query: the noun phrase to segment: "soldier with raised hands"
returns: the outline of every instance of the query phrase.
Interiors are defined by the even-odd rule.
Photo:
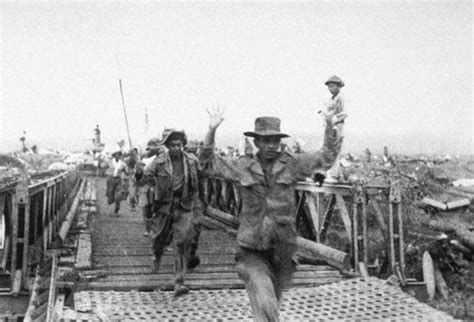
[[[330,168],[341,148],[331,123],[332,115],[327,115],[323,146],[319,151],[312,153],[302,153],[295,156],[286,151],[280,151],[281,139],[289,136],[280,131],[280,118],[264,116],[255,119],[255,130],[244,132],[245,136],[253,138],[258,151],[254,156],[244,156],[239,158],[227,159],[215,154],[215,132],[224,119],[222,110],[217,108],[208,111],[210,118],[209,128],[200,155],[200,160],[205,174],[219,177],[236,182],[242,187],[242,209],[239,218],[240,223],[237,237],[238,249],[236,256],[236,264],[238,275],[245,283],[255,319],[259,321],[277,321],[279,317],[279,305],[284,287],[290,280],[295,268],[293,260],[296,250],[296,233],[294,209],[295,203],[294,185],[298,181],[310,176],[322,185],[325,171]]]

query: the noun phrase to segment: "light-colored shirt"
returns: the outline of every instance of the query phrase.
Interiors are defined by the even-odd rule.
[[[125,172],[126,174],[126,169],[127,165],[121,160],[116,161],[115,159],[112,159],[110,163],[109,169],[108,173],[110,176],[117,177],[121,176],[122,172]]]

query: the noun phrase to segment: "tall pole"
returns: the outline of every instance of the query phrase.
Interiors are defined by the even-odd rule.
[[[123,80],[119,79],[119,84],[121,96],[122,103],[124,114],[126,126],[127,131],[130,150],[132,149],[132,143],[129,128],[128,120],[124,98],[123,92],[122,81]]]

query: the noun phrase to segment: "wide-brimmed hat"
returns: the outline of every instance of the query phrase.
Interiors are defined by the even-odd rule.
[[[166,145],[168,141],[172,140],[176,140],[179,139],[183,141],[183,145],[184,147],[187,143],[187,138],[186,134],[184,130],[169,129],[165,129],[163,132],[163,136],[161,142],[162,145]]]
[[[159,147],[160,143],[160,139],[158,138],[154,138],[150,139],[147,143],[146,151],[147,150],[152,149],[156,148],[155,149]]]
[[[255,121],[255,131],[250,131],[244,132],[245,136],[253,137],[266,136],[270,136],[282,138],[288,137],[290,136],[280,131],[280,126],[281,122],[279,118],[273,117],[263,116],[265,117],[258,117]]]
[[[113,157],[118,154],[121,156],[123,155],[122,151],[120,150],[118,150],[114,152],[110,155]]]
[[[325,85],[332,83],[339,85],[340,87],[344,87],[345,86],[344,82],[338,77],[339,76],[333,75],[325,82]]]

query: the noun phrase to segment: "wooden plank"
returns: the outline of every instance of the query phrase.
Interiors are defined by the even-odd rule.
[[[6,236],[4,247],[3,256],[1,264],[1,267],[2,271],[6,271],[7,269],[7,262],[11,247],[10,243],[11,239],[9,236],[7,238]]]
[[[454,201],[453,201],[446,203],[447,210],[455,209],[458,208],[462,207],[469,206],[471,202],[470,199],[464,198],[466,199],[461,199]]]
[[[316,208],[316,201],[312,192],[306,192],[306,204],[308,208],[309,212],[309,216],[308,217],[311,221],[312,227],[309,228],[313,230],[313,231],[316,237],[316,241],[320,243],[320,231],[321,233],[320,224],[320,217],[318,212]]]
[[[20,292],[21,288],[22,277],[22,273],[21,269],[19,269],[15,271],[12,286],[12,293],[14,296],[18,296]]]
[[[446,210],[447,208],[446,204],[426,197],[421,200],[421,203],[441,210]]]
[[[81,233],[79,236],[78,245],[75,264],[74,266],[78,269],[86,269],[92,267],[92,254],[91,235],[88,233]]]
[[[105,291],[110,290],[118,291],[141,290],[174,290],[174,284],[172,280],[166,281],[160,281],[155,284],[143,279],[142,281],[129,281],[118,284],[114,282],[104,282],[92,281],[85,285],[85,290],[101,290]],[[189,287],[191,290],[196,289],[227,289],[244,288],[244,283],[239,279],[234,279],[230,280],[224,279],[226,280],[214,280],[210,281],[194,280],[185,280],[185,285]],[[332,283],[342,280],[339,276],[334,278],[316,279],[297,279],[290,282],[289,287],[314,286]]]
[[[76,195],[72,205],[66,217],[66,219],[62,224],[59,233],[60,238],[64,241],[69,230],[72,224],[77,208],[79,204],[79,201],[82,196],[82,192],[85,182],[85,180],[83,180],[79,188],[77,195]]]
[[[96,259],[98,266],[139,266],[151,265],[153,260],[151,256],[131,256],[127,257],[109,256],[103,256]],[[223,256],[217,256],[210,258],[201,258],[201,264],[211,264],[220,265],[231,264],[235,263],[234,255],[227,255]],[[174,264],[174,256],[164,256],[162,259],[162,264]]]
[[[349,238],[349,240],[352,240],[352,224],[350,216],[343,198],[341,195],[336,195],[336,203],[339,213],[340,214],[346,230],[346,232]]]
[[[58,321],[60,320],[62,316],[62,312],[64,307],[65,298],[65,294],[59,294],[56,299],[53,315],[53,321]]]
[[[298,256],[299,256],[313,260],[322,260],[326,262],[330,265],[336,267],[340,269],[349,269],[350,265],[350,260],[348,254],[325,245],[311,241],[301,237],[297,237],[297,242],[298,248],[297,252]]]
[[[154,274],[151,269],[151,265],[142,266],[125,267],[123,266],[102,268],[104,274],[114,275],[129,274],[132,272],[135,274]],[[200,265],[196,268],[187,272],[195,273],[204,273],[227,272],[232,272],[236,270],[235,264],[221,265],[217,266],[213,265]],[[333,267],[326,265],[297,265],[297,272],[303,272],[307,271],[316,272],[330,272],[339,273],[339,271]],[[174,265],[161,265],[160,270],[164,272],[168,271],[172,272],[174,269]],[[84,275],[88,271],[83,271]]]
[[[119,282],[124,281],[128,281],[147,280],[151,281],[166,280],[172,280],[174,277],[174,272],[160,272],[152,274],[133,274],[130,272],[129,274],[109,275],[95,280],[97,281],[104,282],[115,281]],[[215,280],[224,279],[239,279],[236,270],[228,272],[196,272],[194,271],[186,273],[185,280],[204,280],[210,283]],[[337,271],[298,271],[293,274],[293,279],[315,279],[331,277],[341,277],[341,274]]]
[[[311,183],[306,183],[300,182],[296,184],[295,189],[298,190],[306,191],[314,193],[339,194],[343,196],[351,196],[352,194],[352,189],[353,187],[349,185],[337,185],[325,183],[324,185],[320,187],[315,184]]]
[[[376,218],[378,222],[382,232],[382,234],[387,244],[389,241],[389,236],[388,227],[386,223],[381,209],[378,203],[374,198],[370,198],[369,201],[369,205],[371,205],[375,212]]]

